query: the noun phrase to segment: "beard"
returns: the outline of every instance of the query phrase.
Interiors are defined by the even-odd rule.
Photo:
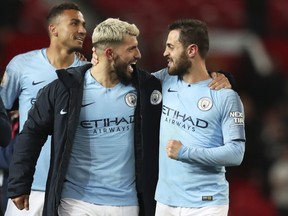
[[[168,68],[168,71],[169,75],[178,75],[179,79],[182,80],[184,75],[187,73],[188,73],[188,69],[190,68],[192,63],[191,62],[188,58],[184,52],[182,52],[178,59],[174,60],[174,66]]]
[[[127,69],[130,64],[123,61],[118,57],[115,58],[114,69],[117,76],[120,81],[121,82],[125,85],[127,85],[131,83],[132,78],[131,74],[127,71]]]

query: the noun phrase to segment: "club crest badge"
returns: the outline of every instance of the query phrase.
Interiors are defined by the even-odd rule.
[[[213,105],[211,99],[206,97],[205,98],[201,98],[198,102],[198,108],[203,111],[207,111],[211,109]]]
[[[151,104],[153,105],[157,105],[161,103],[162,99],[162,95],[160,91],[156,90],[154,90],[151,95],[150,100]]]
[[[126,104],[130,107],[136,107],[137,101],[137,95],[135,93],[131,92],[127,93],[125,96],[125,100]]]

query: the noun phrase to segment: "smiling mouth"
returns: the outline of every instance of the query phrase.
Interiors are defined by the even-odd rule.
[[[75,40],[82,42],[84,42],[84,37],[75,37]]]
[[[129,72],[132,73],[134,71],[132,65],[133,67],[133,64],[129,64],[131,65],[127,65],[129,66],[127,67]],[[134,63],[134,65],[135,65],[135,64]]]

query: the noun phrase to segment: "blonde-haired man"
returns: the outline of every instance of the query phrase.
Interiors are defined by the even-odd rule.
[[[13,160],[11,166],[12,174],[9,178],[8,195],[13,198],[15,205],[20,209],[26,208],[28,200],[18,202],[17,197],[21,195],[28,195],[31,188],[31,182],[22,180],[23,178],[32,180],[32,171],[35,166],[41,147],[48,135],[52,133],[52,142],[51,163],[47,185],[43,216],[60,215],[112,215],[123,216],[154,215],[155,204],[153,200],[157,177],[157,168],[159,125],[161,106],[161,87],[159,82],[155,77],[134,71],[132,66],[141,58],[137,38],[139,31],[135,25],[116,19],[108,19],[96,26],[92,38],[94,53],[96,47],[99,63],[94,66],[90,64],[74,68],[57,70],[58,79],[45,87],[38,96],[16,144]],[[19,184],[24,183],[19,191],[15,186]],[[146,148],[148,142],[153,146]],[[21,173],[13,171],[21,169]]]

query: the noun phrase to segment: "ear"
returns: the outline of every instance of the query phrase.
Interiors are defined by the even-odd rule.
[[[198,46],[195,44],[190,44],[187,48],[187,52],[188,56],[192,57],[196,56],[196,55],[198,52]]]
[[[107,48],[105,49],[105,53],[106,57],[110,60],[113,60],[113,55],[114,57],[113,50],[112,48]]]
[[[48,29],[50,33],[51,37],[52,35],[56,37],[58,36],[58,32],[57,31],[56,25],[50,24],[48,27]]]

